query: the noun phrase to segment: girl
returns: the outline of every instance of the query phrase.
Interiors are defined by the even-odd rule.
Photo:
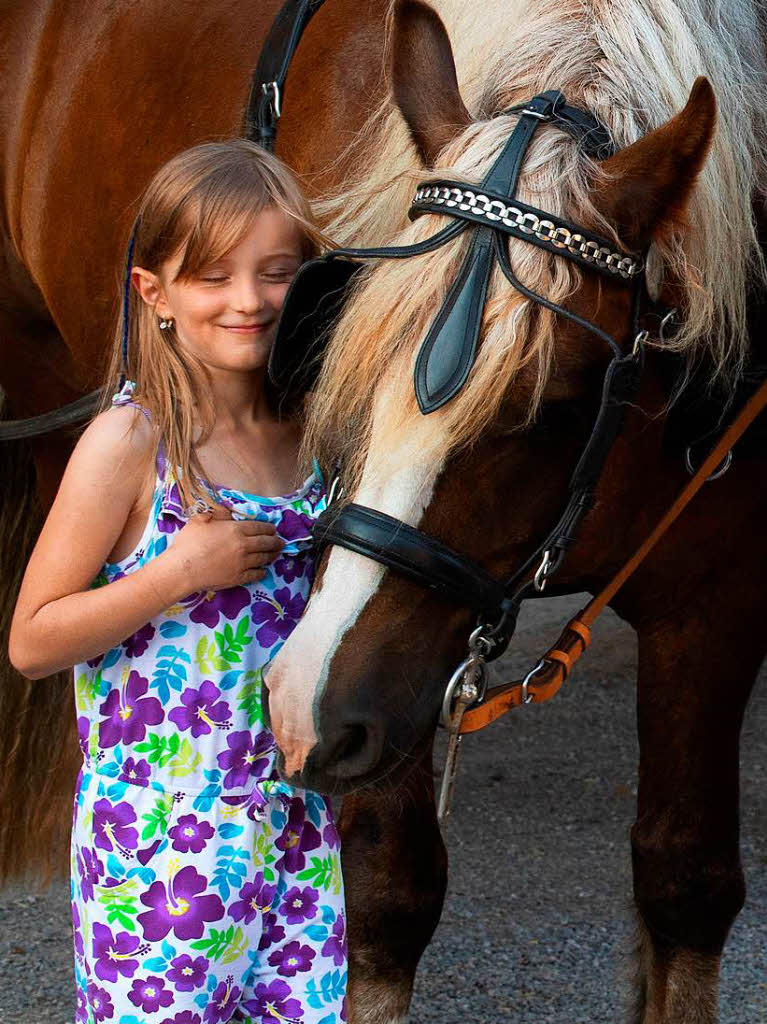
[[[297,481],[298,424],[277,416],[264,371],[282,303],[293,274],[322,241],[296,183],[280,162],[251,143],[239,140],[194,147],[160,169],[143,196],[129,254],[122,338],[118,338],[105,394],[111,394],[123,361],[129,378],[81,435],[23,580],[11,633],[10,654],[17,669],[34,679],[74,664],[77,722],[84,763],[76,785],[71,862],[78,1022],[128,1024],[286,1024],[337,1024],[345,1018],[346,949],[339,843],[327,799],[278,781],[275,743],[261,715],[261,669],[288,636],[306,603],[312,575],[310,525],[325,501],[319,475]]]

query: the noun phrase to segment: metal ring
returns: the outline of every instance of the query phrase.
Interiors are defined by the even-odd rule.
[[[712,474],[707,477],[707,482],[713,482],[726,474],[732,464],[733,458],[733,452],[730,448],[722,461]],[[695,476],[696,470],[692,462],[691,455],[692,446],[688,446],[685,451],[685,466],[688,472],[691,476]]]
[[[464,660],[456,669],[448,682],[443,699],[439,723],[444,727],[448,727],[456,690],[463,682],[467,671],[472,665],[477,667],[477,696],[473,699],[472,704],[484,696],[486,677],[486,669],[483,661],[472,655]]]
[[[522,704],[528,704],[532,702],[534,698],[534,694],[530,694],[528,691],[529,684],[531,680],[539,671],[545,667],[546,663],[546,658],[541,658],[537,665],[527,674],[522,683]]]
[[[672,322],[678,310],[676,308],[672,308],[662,319],[659,328],[659,341],[665,341],[665,330],[668,324]]]
[[[469,638],[468,643],[470,652],[476,652],[483,657],[489,654],[495,644],[494,640],[487,636],[487,632],[493,628],[487,624],[482,623],[474,629]],[[480,650],[482,645],[485,650]]]

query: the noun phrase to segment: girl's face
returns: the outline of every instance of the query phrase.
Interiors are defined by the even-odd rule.
[[[280,313],[288,287],[302,260],[302,234],[297,224],[277,208],[268,207],[255,216],[251,227],[237,245],[217,261],[202,268],[190,279],[174,280],[183,258],[181,253],[167,261],[156,275],[139,268],[133,269],[134,281],[144,299],[161,318],[173,317],[175,335],[180,345],[212,369],[249,371],[265,366],[273,343]]]

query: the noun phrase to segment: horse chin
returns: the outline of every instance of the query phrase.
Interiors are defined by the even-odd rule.
[[[385,785],[387,789],[396,788],[399,780],[407,774],[412,758],[408,755],[398,754],[382,758],[374,765],[361,772],[351,772],[342,765],[325,763],[318,745],[310,752],[300,770],[292,773],[287,773],[284,753],[279,751],[276,761],[276,767],[282,780],[295,787],[329,795],[344,796],[361,789],[373,789]]]

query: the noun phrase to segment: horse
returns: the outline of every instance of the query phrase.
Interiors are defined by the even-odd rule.
[[[457,552],[497,579],[526,564],[559,514],[599,406],[612,336],[623,353],[645,350],[641,384],[604,466],[595,497],[556,576],[559,592],[598,592],[642,542],[686,484],[685,452],[694,469],[765,359],[767,136],[762,92],[767,68],[767,26],[754,0],[609,0],[531,0],[517,21],[505,19],[502,5],[483,5],[482,20],[497,27],[493,53],[471,55],[472,97],[461,94],[450,37],[438,15],[419,0],[398,0],[390,32],[392,106],[370,148],[379,177],[348,184],[325,204],[329,232],[352,245],[416,246],[453,223],[448,210],[407,220],[434,181],[459,182],[453,206],[484,181],[534,97],[553,89],[606,128],[616,151],[599,161],[552,117],[542,119],[520,169],[518,200],[602,237],[621,252],[646,253],[644,273],[652,300],[677,311],[674,330],[637,335],[625,286],[512,235],[502,245],[523,287],[582,318],[576,323],[512,287],[497,265],[490,276],[476,356],[461,388],[444,405],[423,412],[416,359],[472,250],[468,232],[405,260],[375,260],[356,275],[329,339],[311,400],[306,446],[326,467],[340,466],[339,510],[362,506]],[[746,899],[739,853],[738,738],[750,691],[766,650],[763,587],[756,567],[765,564],[767,495],[754,481],[764,469],[765,448],[759,434],[738,444],[728,472],[707,484],[610,603],[638,633],[639,788],[631,844],[637,926],[634,1024],[715,1024],[719,962],[729,928]],[[367,917],[350,920],[350,947],[355,949],[354,1020],[391,1024],[406,1019],[417,960],[439,918],[446,882],[446,856],[435,814],[431,749],[447,679],[464,656],[477,617],[471,610],[359,551],[336,545],[325,550],[306,613],[265,674],[268,713],[287,780],[345,795],[341,815],[346,857],[358,867],[351,885],[354,902],[370,901]],[[412,149],[393,152],[389,127],[402,116],[410,130]]]

